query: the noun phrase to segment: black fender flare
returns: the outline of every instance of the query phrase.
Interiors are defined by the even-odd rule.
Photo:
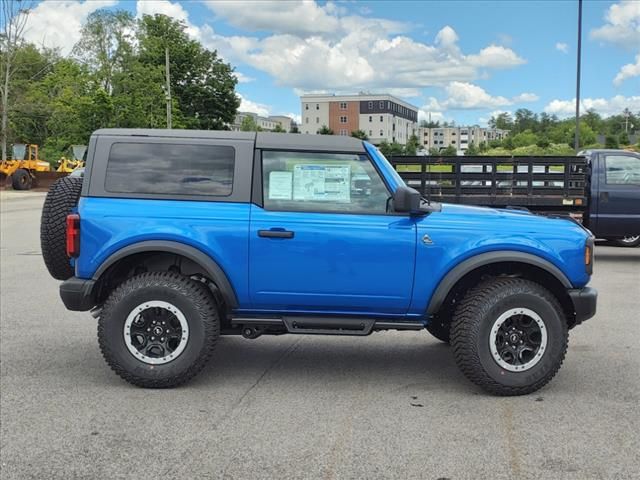
[[[522,252],[512,251],[493,251],[474,256],[459,263],[447,273],[439,283],[432,296],[427,309],[427,315],[433,315],[438,311],[444,302],[447,296],[456,283],[468,273],[480,267],[496,263],[511,262],[525,263],[540,268],[555,277],[565,288],[569,289],[574,288],[567,277],[560,269],[550,262],[538,256]]]
[[[233,309],[238,308],[238,303],[237,296],[227,276],[220,266],[208,255],[196,248],[179,242],[154,240],[135,243],[124,247],[111,255],[101,264],[92,277],[94,281],[98,281],[108,268],[120,260],[131,255],[146,252],[160,252],[176,254],[186,257],[201,266],[218,288],[228,306]]]

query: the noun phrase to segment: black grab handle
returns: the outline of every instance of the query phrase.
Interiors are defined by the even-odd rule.
[[[289,239],[294,237],[294,232],[285,230],[258,230],[258,236],[266,238],[276,238]]]

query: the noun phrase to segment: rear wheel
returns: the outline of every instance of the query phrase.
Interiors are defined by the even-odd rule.
[[[141,387],[156,388],[174,387],[189,380],[202,369],[210,357],[219,336],[220,322],[214,299],[210,291],[204,284],[174,273],[157,272],[142,274],[129,279],[111,293],[104,305],[98,324],[98,337],[101,350],[106,361],[117,374],[128,382]]]
[[[507,396],[527,394],[536,391],[551,380],[562,364],[568,344],[568,328],[562,309],[555,297],[538,284],[527,280],[509,278],[488,280],[469,291],[456,310],[451,326],[451,342],[457,364],[467,378],[490,393]]]
[[[630,235],[621,239],[617,239],[613,241],[616,246],[626,247],[631,248],[640,246],[640,235]]]
[[[29,190],[32,185],[32,180],[31,176],[27,170],[23,169],[17,169],[12,175],[12,186],[14,190]]]
[[[74,272],[66,252],[66,217],[77,204],[80,196],[82,185],[82,178],[64,177],[52,184],[44,203],[41,218],[40,238],[42,255],[46,266],[52,277],[59,280],[65,280],[73,276]]]

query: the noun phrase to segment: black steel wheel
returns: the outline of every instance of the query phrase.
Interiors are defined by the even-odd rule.
[[[117,374],[128,382],[138,386],[150,388],[165,388],[177,386],[189,380],[201,370],[210,358],[219,335],[220,321],[214,298],[209,289],[204,284],[174,273],[154,272],[139,275],[128,279],[111,293],[104,305],[98,323],[98,337],[101,350],[106,361]]]

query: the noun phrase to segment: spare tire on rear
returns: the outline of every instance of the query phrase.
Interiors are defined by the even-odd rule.
[[[45,264],[52,277],[59,280],[65,280],[73,276],[74,272],[66,252],[66,217],[78,203],[83,179],[78,177],[72,177],[66,176],[53,183],[46,197],[42,211],[40,235],[41,249]]]

